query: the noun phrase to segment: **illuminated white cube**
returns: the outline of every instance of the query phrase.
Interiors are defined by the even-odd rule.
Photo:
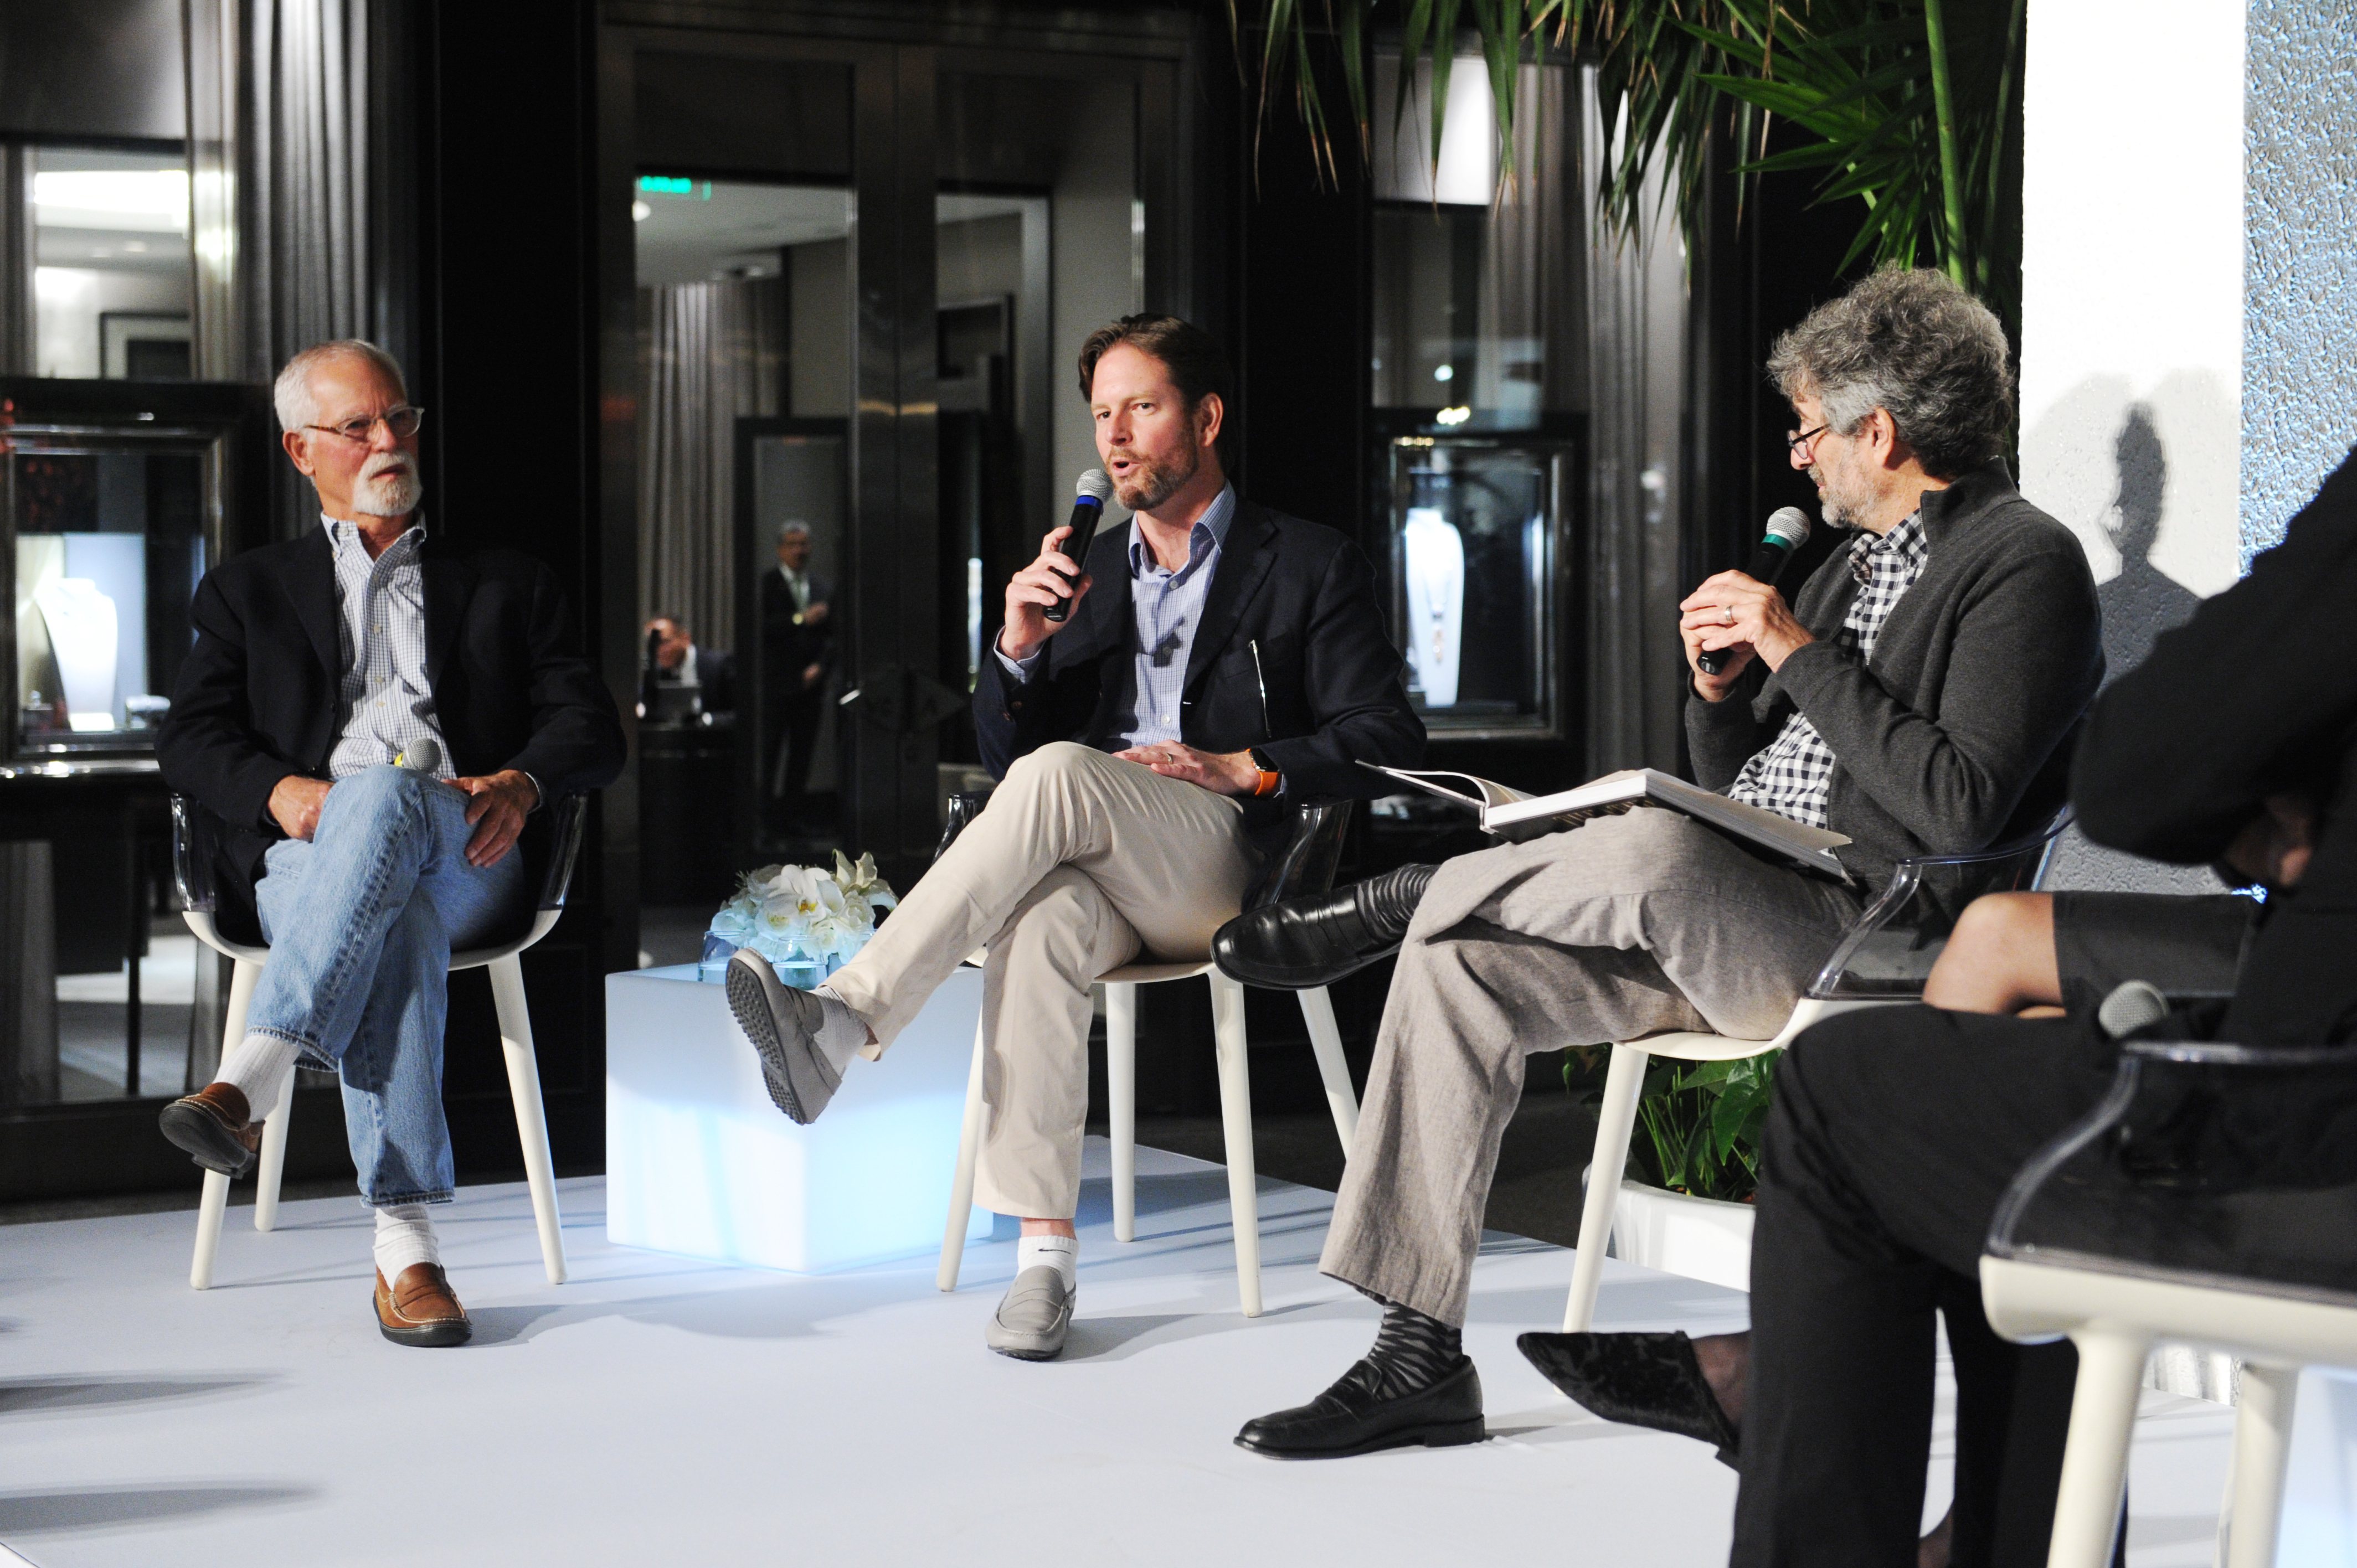
[[[608,1239],[621,1245],[803,1273],[826,1272],[939,1250],[943,1233],[982,994],[981,972],[961,968],[943,983],[880,1062],[855,1061],[825,1112],[811,1126],[796,1126],[770,1101],[756,1052],[732,1018],[722,984],[697,982],[694,964],[608,975],[606,1190]],[[968,1240],[989,1235],[991,1214],[976,1208],[965,1230]]]

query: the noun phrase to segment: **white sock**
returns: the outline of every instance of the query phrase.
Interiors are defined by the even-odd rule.
[[[1018,1241],[1016,1268],[1017,1277],[1028,1269],[1044,1265],[1057,1269],[1068,1291],[1075,1289],[1078,1247],[1076,1238],[1049,1234],[1021,1237]]]
[[[438,1247],[425,1204],[406,1204],[376,1208],[373,1248],[376,1268],[389,1285],[397,1281],[402,1272],[417,1263],[439,1263]]]
[[[239,1089],[249,1103],[251,1121],[263,1121],[274,1106],[279,1088],[300,1050],[296,1042],[271,1034],[249,1033],[221,1063],[213,1081],[229,1083]]]
[[[840,1077],[846,1071],[849,1061],[871,1042],[867,1025],[828,987],[821,986],[811,993],[822,1003],[823,1020],[816,1042],[822,1056]]]

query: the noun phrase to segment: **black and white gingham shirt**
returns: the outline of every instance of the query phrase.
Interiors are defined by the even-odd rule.
[[[1826,826],[1826,800],[1835,755],[1812,722],[1796,709],[1773,742],[1752,756],[1727,791],[1729,797],[1814,827]],[[1849,546],[1848,564],[1860,586],[1835,642],[1855,650],[1862,662],[1870,658],[1880,629],[1929,557],[1920,511],[1879,536],[1864,532]]]
[[[401,765],[421,738],[431,738],[436,762],[430,776],[446,780],[456,777],[444,740],[425,669],[426,635],[419,553],[426,534],[423,523],[414,523],[380,555],[371,561],[353,522],[322,516],[330,539],[339,610],[341,675],[339,697],[346,722],[328,764],[330,778],[340,780],[376,765]]]

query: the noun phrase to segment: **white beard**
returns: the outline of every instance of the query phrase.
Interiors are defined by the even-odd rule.
[[[423,486],[412,462],[387,455],[371,456],[354,486],[352,508],[362,515],[398,517],[414,510],[422,499]]]

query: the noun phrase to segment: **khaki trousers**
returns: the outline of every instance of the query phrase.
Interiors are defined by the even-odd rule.
[[[1452,1324],[1461,1324],[1501,1134],[1523,1094],[1524,1054],[1698,1028],[1745,1038],[1771,1038],[1860,906],[1857,893],[1830,880],[1760,858],[1678,812],[1651,808],[1598,819],[1568,832],[1456,858],[1439,869],[1420,904],[1400,953],[1382,1022],[1356,1135],[1319,1267],[1327,1274]]]
[[[1076,743],[1053,743],[1017,760],[980,813],[884,921],[867,946],[827,983],[877,1036],[878,1056],[965,956],[987,944],[983,1015],[985,1131],[977,1165],[975,1202],[997,1212],[1029,1218],[1070,1219],[1076,1212],[1082,1135],[1086,1113],[1092,981],[1145,950],[1164,961],[1203,960],[1217,928],[1236,914],[1257,864],[1243,829],[1241,802]]]

